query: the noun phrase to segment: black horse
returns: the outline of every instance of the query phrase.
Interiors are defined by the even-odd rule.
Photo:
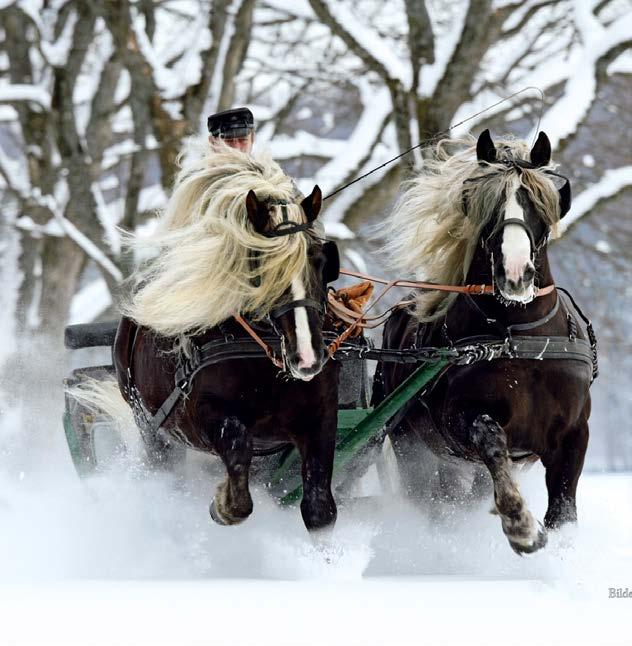
[[[430,456],[441,465],[424,484],[449,497],[467,461],[484,464],[493,482],[496,510],[511,546],[517,553],[533,552],[546,544],[546,530],[534,522],[512,476],[512,463],[540,458],[545,468],[549,502],[544,522],[548,529],[576,520],[576,491],[588,443],[590,404],[589,388],[593,375],[587,329],[573,300],[554,288],[546,251],[550,230],[571,206],[569,180],[553,172],[550,165],[551,148],[548,138],[541,132],[533,149],[513,139],[496,146],[486,130],[473,146],[455,153],[446,152],[454,142],[440,145],[420,176],[414,179],[392,216],[390,224],[395,250],[409,259],[406,267],[437,283],[494,284],[495,295],[423,295],[414,309],[399,309],[391,315],[383,332],[383,348],[460,345],[480,341],[513,339],[525,358],[500,359],[450,367],[417,398],[390,434],[408,491],[414,495],[423,482],[424,465],[411,456]],[[374,401],[380,401],[410,374],[412,367],[380,363],[375,377]],[[585,349],[571,360],[564,357],[576,344]],[[487,480],[479,466],[477,483]],[[410,265],[418,258],[418,268]]]
[[[251,233],[271,238],[287,235],[304,237],[307,243],[306,266],[302,275],[295,278],[277,303],[270,303],[267,317],[247,318],[258,334],[271,342],[286,369],[280,371],[252,342],[244,328],[235,320],[230,318],[203,333],[187,337],[178,347],[173,337],[161,335],[124,317],[120,323],[113,350],[114,363],[120,391],[134,412],[144,440],[157,460],[167,460],[174,440],[195,449],[218,454],[227,469],[227,478],[218,488],[210,508],[214,521],[227,525],[239,523],[251,514],[253,505],[249,489],[249,472],[252,456],[269,453],[294,443],[302,457],[303,495],[301,510],[306,527],[312,531],[333,524],[336,518],[336,505],[330,490],[337,422],[338,364],[327,361],[322,333],[327,283],[337,277],[337,252],[333,243],[324,243],[311,229],[322,205],[319,187],[300,203],[301,221],[287,220],[287,203],[270,199],[259,201],[252,191],[244,197]],[[170,396],[177,401],[169,413]]]

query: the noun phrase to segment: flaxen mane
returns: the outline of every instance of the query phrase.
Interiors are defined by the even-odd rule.
[[[429,150],[420,173],[407,182],[403,193],[385,225],[388,244],[385,248],[395,269],[419,280],[453,285],[464,284],[474,253],[484,227],[503,211],[497,207],[505,200],[506,191],[514,182],[517,171],[500,162],[514,159],[529,160],[530,148],[524,141],[509,139],[496,142],[498,163],[478,163],[476,155],[476,141],[472,138],[443,140]],[[554,168],[549,166],[537,169],[522,169],[519,180],[547,224],[554,228],[560,217],[558,193],[551,179],[541,171]],[[421,321],[437,320],[446,314],[455,297],[444,292],[420,292],[417,297],[416,314]],[[467,215],[464,211],[464,200],[467,205]]]
[[[259,201],[284,200],[289,202],[288,211],[289,220],[302,223],[306,220],[302,208],[295,201],[295,185],[269,156],[263,155],[256,158],[223,145],[211,149],[205,141],[191,143],[181,158],[181,169],[176,179],[173,192],[151,238],[130,242],[137,248],[148,247],[154,251],[154,258],[133,277],[135,284],[132,296],[123,307],[123,313],[140,324],[165,335],[202,332],[239,312],[263,317],[281,299],[294,277],[306,274],[308,237],[302,233],[269,239],[255,232],[247,216],[246,199],[249,190],[254,190]],[[281,222],[280,207],[272,206],[271,214],[272,223]]]

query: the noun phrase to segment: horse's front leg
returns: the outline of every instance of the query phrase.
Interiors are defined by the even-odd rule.
[[[577,521],[576,496],[577,485],[582,471],[589,435],[587,416],[583,416],[579,423],[570,429],[559,441],[554,449],[546,452],[542,455],[542,461],[546,471],[546,482],[549,499],[548,506],[544,521],[546,527],[554,529],[565,523]]]
[[[301,505],[301,512],[306,528],[311,531],[322,529],[334,524],[337,516],[337,508],[332,494],[331,486],[337,426],[337,410],[326,410],[320,415],[315,415],[304,425],[302,434],[296,441],[302,460],[303,495]]]
[[[249,489],[249,470],[252,457],[252,440],[245,425],[236,417],[226,417],[213,431],[211,440],[213,447],[223,461],[227,471],[227,479],[219,485],[210,506],[210,514],[214,521],[222,525],[233,525],[242,522],[252,513],[253,503]]]
[[[501,519],[503,530],[513,550],[519,554],[534,552],[545,546],[547,539],[544,529],[539,528],[520,493],[517,485],[512,477],[505,430],[489,415],[481,414],[475,419],[470,432],[470,441],[483,462],[487,467],[492,477],[496,509]]]

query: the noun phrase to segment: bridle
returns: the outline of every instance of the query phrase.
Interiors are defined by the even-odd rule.
[[[537,241],[533,232],[526,220],[519,218],[506,218],[498,222],[489,236],[481,239],[481,245],[489,251],[488,244],[489,240],[502,232],[508,225],[516,225],[522,228],[527,235],[530,242],[531,254],[535,257],[549,239],[550,229],[546,226],[544,232]],[[563,180],[562,186],[558,190],[560,203],[561,217],[570,209],[571,194],[570,189],[570,180],[566,177],[551,170],[541,170],[544,174],[557,177]],[[539,171],[539,167],[530,161],[512,158],[493,162],[505,166],[507,171],[515,171],[520,175],[524,169]],[[479,175],[464,180],[463,185],[486,179],[488,175]],[[465,191],[462,196],[462,205],[464,216],[468,217],[468,203]],[[536,290],[536,297],[547,294],[555,288],[551,284],[549,292],[547,287]],[[484,161],[479,163],[484,166]]]
[[[278,336],[280,340],[282,359],[278,358],[272,348],[260,336],[241,314],[232,314],[235,320],[245,331],[265,352],[267,356],[278,369],[286,370],[285,353],[285,338],[278,324],[280,318],[289,312],[299,308],[305,308],[315,311],[322,325],[327,309],[327,296],[325,287],[325,295],[321,302],[311,298],[305,298],[293,300],[271,309],[263,318],[270,326]],[[289,203],[287,200],[276,200],[268,202],[268,206],[281,206],[282,221],[271,230],[260,234],[266,237],[275,238],[310,231],[313,227],[313,222],[297,223],[289,220],[287,207]],[[339,261],[337,247],[333,241],[325,241],[323,245],[327,263],[337,262],[336,275],[329,282],[333,282],[337,277],[339,266]],[[326,273],[326,265],[322,272]],[[335,255],[335,261],[331,257]]]

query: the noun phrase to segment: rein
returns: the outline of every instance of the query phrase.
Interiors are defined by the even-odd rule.
[[[358,328],[371,328],[380,326],[394,309],[411,304],[410,300],[400,301],[380,315],[373,317],[366,317],[365,313],[372,309],[393,287],[405,287],[410,289],[431,290],[465,294],[469,296],[476,295],[495,295],[495,285],[480,284],[456,285],[447,285],[418,281],[410,281],[397,279],[389,281],[385,279],[350,270],[340,269],[340,274],[358,278],[385,285],[384,288],[367,308],[358,313],[337,303],[333,297],[329,297],[329,305],[335,314],[343,313],[345,322],[351,323],[328,347],[329,356],[333,356],[343,342]],[[536,288],[535,298],[551,294],[555,289],[556,285],[552,284],[542,288]]]
[[[339,303],[330,292],[327,298],[327,306],[332,313],[349,325],[347,328],[334,339],[327,348],[327,353],[330,358],[334,356],[341,346],[358,328],[365,329],[372,329],[381,325],[393,310],[412,304],[412,300],[402,300],[376,316],[366,316],[367,312],[373,308],[390,290],[396,287],[402,287],[410,289],[432,290],[471,295],[495,295],[495,285],[478,284],[458,285],[446,285],[421,281],[411,281],[400,279],[390,280],[340,268],[340,274],[381,284],[385,286],[373,301],[359,313]],[[266,355],[277,368],[284,369],[284,362],[277,358],[273,350],[240,314],[234,314],[233,318],[264,351]],[[314,302],[309,299],[302,299],[274,309],[276,316],[280,316],[297,307],[314,306]],[[552,284],[541,288],[536,288],[535,298],[551,294],[555,289],[556,285]]]

